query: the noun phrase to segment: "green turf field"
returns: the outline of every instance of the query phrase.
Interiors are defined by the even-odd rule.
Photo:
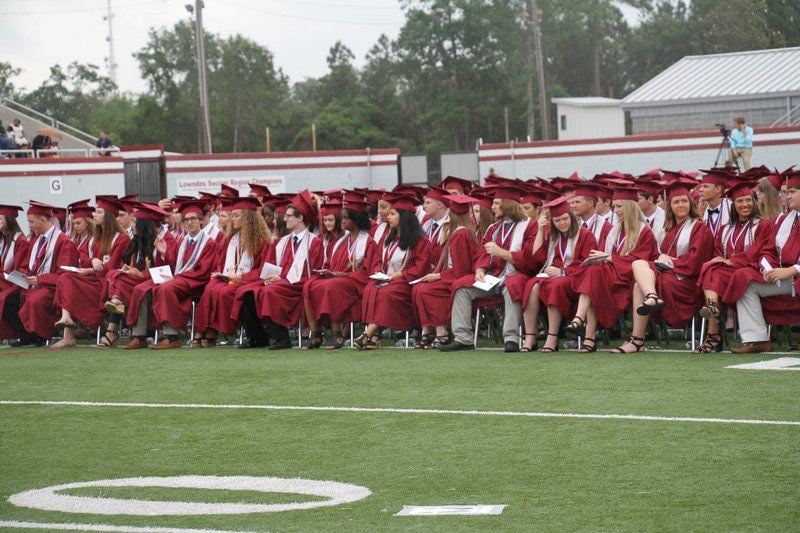
[[[800,372],[726,369],[728,365],[774,359],[779,355],[734,356],[728,353],[702,356],[670,352],[615,356],[606,353],[505,354],[495,349],[453,353],[390,349],[375,352],[217,349],[130,352],[79,349],[55,353],[44,350],[17,351],[0,349],[0,400],[183,404],[163,406],[0,404],[0,521],[91,524],[153,528],[189,528],[232,531],[675,530],[800,530],[800,425],[738,423],[749,419],[800,422]],[[149,516],[76,514],[17,507],[7,500],[13,494],[63,484],[107,479],[190,475],[300,478],[356,484],[372,491],[365,499],[332,507],[239,515]],[[322,498],[299,494],[155,487],[96,487],[64,490],[62,494],[123,499],[262,504],[317,501]],[[246,406],[318,406],[566,414],[604,414],[726,419],[722,421],[588,418],[462,413],[253,409]],[[500,516],[394,517],[406,505],[442,505],[506,504]],[[190,407],[186,404],[231,405],[237,408]]]

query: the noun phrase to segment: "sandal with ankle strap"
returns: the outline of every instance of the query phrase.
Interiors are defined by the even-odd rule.
[[[340,332],[335,338],[334,342],[330,345],[325,348],[326,350],[343,349],[346,339]]]
[[[642,303],[636,310],[637,314],[641,316],[646,316],[659,311],[665,307],[665,302],[661,299],[660,299],[656,293],[651,292],[646,294]],[[653,305],[647,303],[649,299],[656,303],[651,304]]]
[[[316,349],[320,348],[324,340],[322,331],[311,331],[308,339],[304,347],[302,348],[303,350]]]
[[[536,333],[524,333],[524,338],[530,337],[534,337],[535,341],[531,347],[524,346],[520,347],[519,352],[524,353],[528,353],[533,351],[537,351],[538,347],[538,341]]]
[[[558,344],[558,340],[554,349],[547,346],[545,346],[540,350],[538,350],[542,353],[550,353],[559,351]],[[558,339],[558,334],[548,333],[547,336],[550,337],[555,337]]]
[[[635,336],[631,336],[627,342],[621,346],[617,348],[610,350],[610,353],[615,354],[627,354],[641,352],[644,348],[645,342],[645,338]],[[630,344],[635,347],[635,351],[626,351],[621,348],[626,344]]]
[[[580,353],[592,353],[597,351],[597,343],[595,338],[584,338],[581,344],[581,348],[577,351]],[[591,342],[591,347],[586,347],[586,342]]]
[[[452,338],[449,333],[446,335],[436,336],[429,346],[430,349],[439,349],[441,346],[449,344],[452,342]]]
[[[693,351],[692,353],[697,354],[701,354],[715,352],[722,352],[723,348],[723,338],[721,334],[708,334],[703,344]]]
[[[700,309],[699,313],[702,318],[709,319],[714,318],[719,316],[721,312],[719,304],[715,300],[707,299],[705,305]]]
[[[379,334],[373,334],[364,344],[364,349],[369,350],[375,350],[381,348],[382,338]]]
[[[364,333],[358,337],[353,341],[353,345],[352,347],[361,350],[359,349],[364,349],[369,339],[369,337]]]
[[[577,337],[583,337],[585,334],[585,327],[586,323],[585,319],[581,317],[576,315],[572,320],[569,325],[564,328],[565,333],[571,334]]]
[[[100,341],[96,346],[97,348],[104,349],[111,348],[115,346],[120,337],[118,330],[112,330],[106,329],[103,333],[102,338],[101,336]],[[110,339],[109,334],[117,335],[115,339]]]
[[[414,349],[426,349],[430,348],[436,337],[435,333],[426,333],[421,335],[417,342],[413,346]]]

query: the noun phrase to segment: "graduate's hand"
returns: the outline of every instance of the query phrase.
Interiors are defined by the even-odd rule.
[[[230,282],[237,283],[241,283],[243,279],[243,275],[241,274],[235,274],[233,275],[228,277],[229,281]]]
[[[167,244],[163,237],[158,237],[155,241],[155,247],[159,254],[164,255],[166,254],[167,250]]]
[[[39,285],[38,284],[38,280],[37,276],[26,276],[26,279],[30,285],[35,286]]]
[[[606,254],[604,251],[596,250],[592,250],[589,252],[589,256],[592,257],[603,255],[607,255]]]
[[[549,210],[542,210],[542,211],[537,221],[538,227],[543,230],[544,229],[549,225],[549,220],[548,218]]]
[[[486,252],[492,255],[498,255],[501,250],[503,250],[500,246],[493,242],[489,242],[484,245]]]
[[[78,274],[84,276],[90,275],[94,274],[95,270],[96,269],[90,268],[83,268],[79,270]]]
[[[544,269],[544,273],[548,275],[550,277],[557,277],[561,275],[561,269],[557,267],[551,266]]]
[[[347,272],[331,272],[330,275],[331,277],[338,278],[344,278],[348,277],[349,273]]]
[[[478,269],[475,274],[475,281],[483,282],[485,279],[485,271],[482,269]]]
[[[658,262],[662,262],[674,267],[674,262],[672,257],[667,255],[668,254],[660,254],[657,260]]]
[[[441,279],[441,273],[430,273],[421,278],[423,283],[424,282],[428,282],[437,280]]]
[[[280,280],[281,279],[279,275],[270,275],[264,279],[264,285],[268,285],[269,284]]]
[[[140,270],[135,267],[130,267],[130,266],[124,271],[128,274],[138,278],[142,278],[145,276],[144,275]]]
[[[784,268],[776,268],[764,274],[764,278],[766,282],[772,283],[783,280],[791,278],[797,274],[797,270],[793,267],[786,267]]]
[[[403,278],[403,272],[401,271],[390,275],[388,281],[390,282],[398,279]]]
[[[96,271],[102,271],[104,266],[102,260],[98,258],[93,258],[91,262],[92,268]]]

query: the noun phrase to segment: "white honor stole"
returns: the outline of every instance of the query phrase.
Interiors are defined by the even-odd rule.
[[[530,222],[530,218],[525,220],[518,222],[514,228],[514,230],[508,252],[516,252],[521,250],[527,227]],[[504,276],[510,276],[516,273],[516,270],[514,266],[511,262],[506,262],[503,273]]]
[[[369,233],[365,231],[360,231],[356,238],[354,250],[352,252],[349,257],[350,263],[350,268],[354,271],[360,269],[363,263],[369,239],[370,239]],[[349,231],[348,233],[348,239],[349,237]]]
[[[627,235],[623,238],[621,242],[617,243],[619,236],[622,232],[622,223],[620,220],[609,232],[606,238],[605,243],[604,250],[606,254],[612,255],[615,248],[618,244],[620,256],[624,245],[627,240]],[[649,230],[649,225],[645,222],[641,222],[639,226],[639,235],[640,237],[646,226]],[[617,231],[617,225],[619,228]]]
[[[46,242],[46,250],[43,262],[35,273],[32,270],[35,264],[40,251],[40,244],[41,236],[37,236],[36,242],[29,259],[29,269],[32,273],[34,275],[50,273],[52,267],[52,263],[55,247],[61,232],[57,227],[53,226],[51,237]]]
[[[388,276],[401,271],[406,265],[407,258],[411,255],[412,250],[402,250],[398,245],[384,266],[385,267],[384,271]],[[384,244],[382,252],[382,256],[385,257],[386,253],[386,245]]]
[[[310,277],[310,266],[308,263],[308,254],[311,242],[318,237],[310,231],[306,230],[306,234],[303,239],[298,245],[298,249],[294,254],[292,263],[286,277],[287,281],[293,284],[299,281],[302,277],[304,268],[308,266],[308,274]],[[287,248],[290,244],[292,237],[296,234],[292,233],[285,236],[279,241],[276,252],[278,265],[281,265]]]
[[[15,251],[16,245],[17,240],[21,234],[19,231],[13,237],[7,251],[5,251],[4,262],[2,266],[4,271],[10,271],[13,266],[14,262]]]
[[[185,254],[189,241],[192,237],[187,234],[182,241],[180,246],[176,264],[175,275],[177,275],[187,271],[192,268],[199,258],[203,250],[211,239],[204,233],[201,230],[195,238],[196,243],[194,251],[188,261],[185,260]]]
[[[252,270],[253,260],[248,251],[243,250],[240,257],[239,255],[240,232],[232,236],[227,246],[225,262],[223,273],[230,276],[237,274],[245,274]]]
[[[688,219],[686,222],[686,226],[681,230],[677,240],[676,251],[676,257],[679,257],[689,252],[691,242],[691,236],[694,226],[700,219]],[[681,276],[676,274],[676,278],[679,280],[685,279],[685,276]]]
[[[453,266],[452,256],[450,248],[448,246],[448,254],[446,260],[446,264],[442,270],[450,268],[454,267]],[[461,230],[465,230],[467,229],[463,226],[459,226],[455,228],[455,229],[448,237],[448,239],[458,231]]]
[[[388,225],[386,222],[381,222],[376,228],[374,235],[374,239],[377,244],[382,244]]]
[[[751,244],[756,232],[760,219],[755,219],[749,222],[750,226],[744,236],[744,242],[743,251],[747,250]],[[723,256],[727,257],[728,245],[733,232],[733,225],[731,223],[725,227],[722,237],[722,242]],[[735,239],[734,248],[736,243],[738,243],[738,239]],[[734,253],[732,249],[730,253]]]

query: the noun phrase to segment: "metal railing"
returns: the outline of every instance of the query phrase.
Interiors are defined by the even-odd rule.
[[[800,124],[800,105],[798,105],[791,109],[790,109],[779,118],[772,123],[770,127],[785,126],[792,126]],[[795,118],[791,118],[793,114],[797,114]]]
[[[0,150],[0,159],[4,159],[4,156],[9,154],[13,155],[14,154],[27,154],[28,157],[35,158],[36,156],[34,151],[29,149],[16,149],[12,150]]]
[[[56,129],[67,129],[73,132],[75,137],[82,138],[81,140],[95,144],[97,137],[67,124],[59,121],[54,117],[40,112],[30,107],[15,101],[7,97],[0,97],[0,103],[6,104],[10,107],[14,107],[20,109],[49,124]]]
[[[53,157],[49,154],[55,154],[55,156],[78,157],[102,157],[98,154],[103,151],[112,153],[116,156],[120,156],[122,150],[118,147],[112,147],[107,149],[100,149],[96,148],[90,149],[69,149],[65,148],[61,149],[41,149],[37,150],[29,149],[0,150],[0,159],[5,159],[7,155],[24,154],[31,158]]]
[[[88,150],[84,149],[75,149],[60,148],[56,149],[39,149],[37,152],[37,157],[41,158],[46,157],[50,154],[54,154],[54,156],[59,157],[63,155],[69,157],[88,157]],[[74,156],[71,156],[70,154],[78,154]]]
[[[115,152],[117,156],[121,156],[121,149],[115,146],[111,146],[113,147],[103,149],[97,148],[93,148],[88,151],[90,157],[99,156],[100,152],[114,153]]]

